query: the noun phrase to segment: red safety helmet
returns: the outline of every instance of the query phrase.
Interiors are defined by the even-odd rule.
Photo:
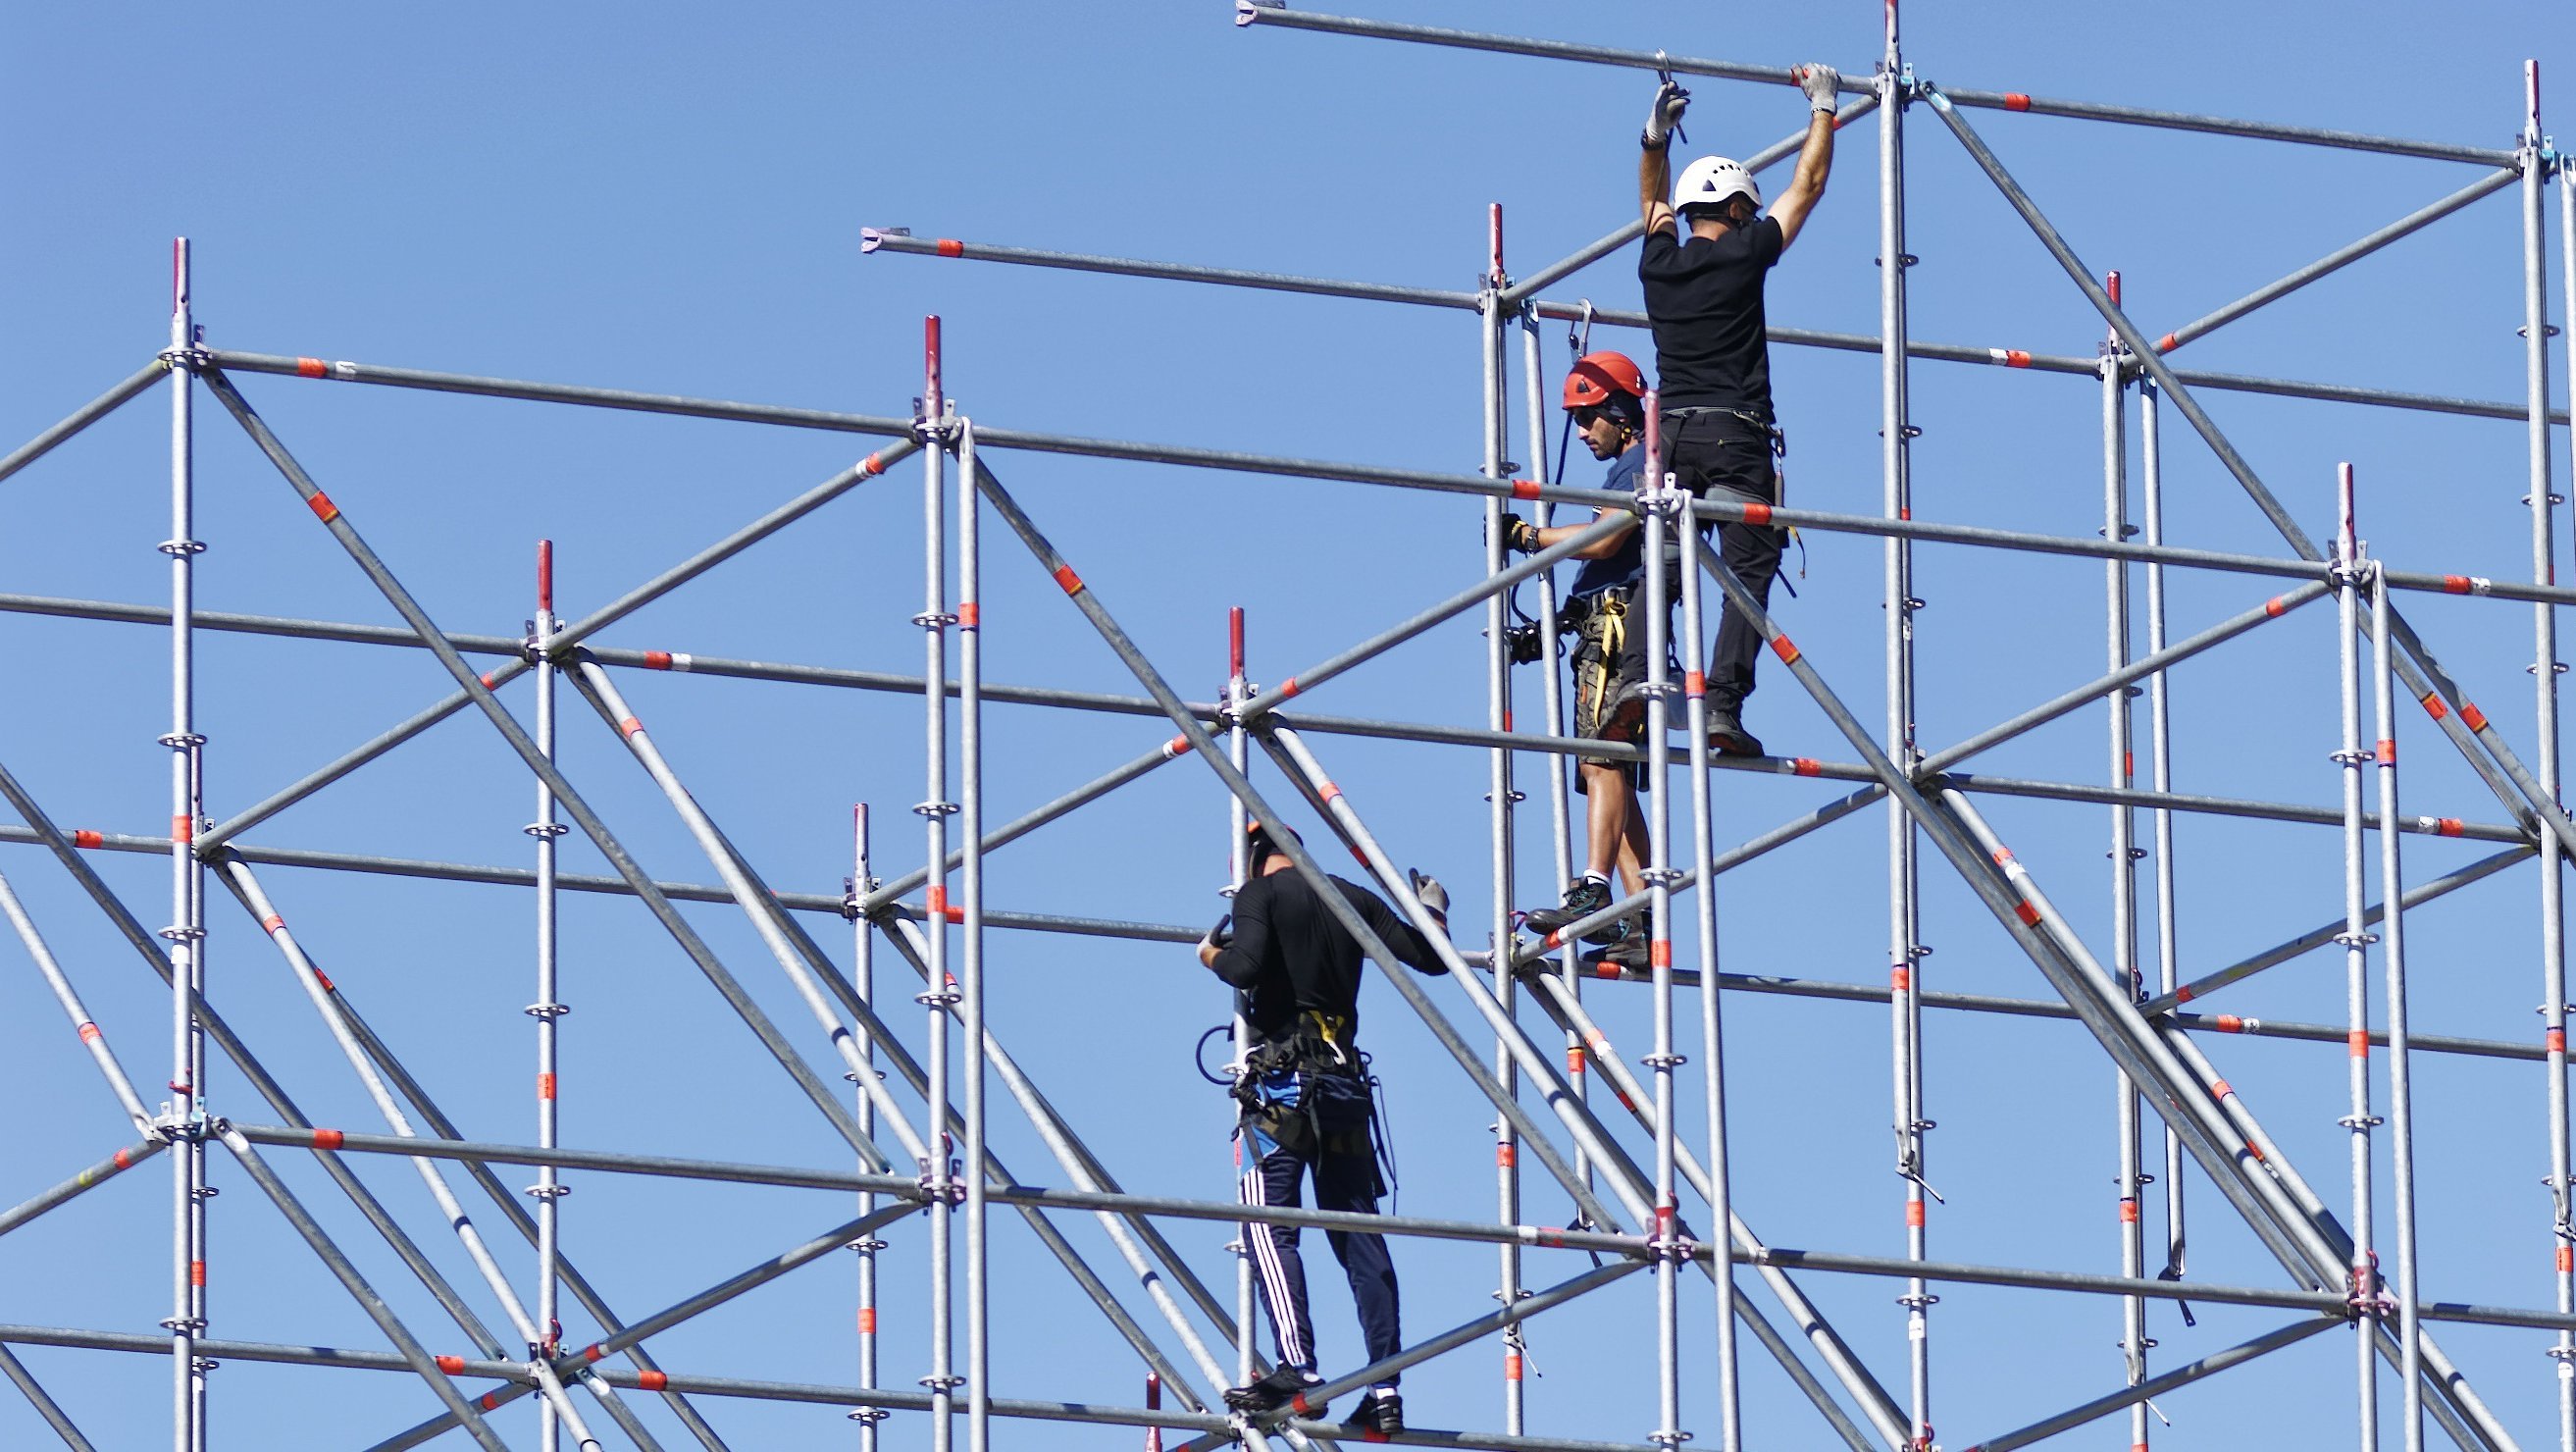
[[[1626,355],[1613,351],[1601,351],[1585,355],[1577,361],[1564,383],[1563,408],[1569,411],[1602,405],[1621,393],[1641,400],[1648,388],[1640,367]]]

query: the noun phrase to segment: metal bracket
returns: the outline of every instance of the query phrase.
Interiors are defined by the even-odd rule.
[[[202,346],[174,347],[163,350],[155,356],[175,370],[197,373],[213,368],[213,354]],[[192,336],[197,343],[202,343],[203,333],[202,327],[193,328]]]
[[[542,1019],[551,1019],[560,1017],[572,1011],[570,1005],[562,1003],[541,1003],[527,1006],[522,1010],[526,1015]]]
[[[861,253],[865,255],[878,251],[884,240],[891,237],[909,238],[914,234],[909,227],[862,227],[860,231]]]
[[[156,738],[158,743],[176,750],[189,749],[204,745],[208,738],[201,733],[168,733]]]
[[[564,835],[571,829],[564,823],[531,823],[522,828],[523,833],[532,837],[543,838],[556,838]]]
[[[157,551],[175,558],[185,556],[192,557],[208,550],[208,545],[202,541],[192,540],[171,540],[162,542],[155,547]]]
[[[568,1196],[573,1191],[571,1186],[560,1184],[523,1187],[523,1192],[542,1201]]]
[[[845,1414],[847,1419],[873,1426],[888,1419],[890,1414],[883,1409],[870,1406],[855,1409]]]
[[[961,810],[958,803],[951,801],[922,802],[910,808],[914,814],[929,817],[935,816],[942,817],[956,814]]]
[[[1283,10],[1287,8],[1286,0],[1237,0],[1235,24],[1240,28],[1255,23],[1254,11],[1261,9]]]

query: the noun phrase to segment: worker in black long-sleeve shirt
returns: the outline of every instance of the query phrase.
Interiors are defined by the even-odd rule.
[[[1252,876],[1233,896],[1230,930],[1223,922],[1200,943],[1200,961],[1234,989],[1253,1040],[1235,1096],[1245,1105],[1239,1132],[1249,1143],[1240,1191],[1246,1204],[1295,1206],[1303,1176],[1311,1169],[1317,1209],[1375,1214],[1382,1187],[1372,1128],[1370,1085],[1355,1041],[1363,951],[1285,854],[1256,825],[1248,855]],[[1304,1401],[1303,1390],[1319,1383],[1297,1226],[1246,1225],[1275,1339],[1278,1366],[1249,1385],[1227,1391],[1226,1402],[1238,1411],[1265,1412],[1285,1405],[1320,1419],[1327,1409]],[[1350,1282],[1371,1363],[1401,1350],[1397,1279],[1382,1235],[1334,1230],[1327,1237]],[[1424,973],[1447,973],[1424,936],[1371,892],[1334,877],[1336,890],[1400,960]],[[1403,1431],[1401,1403],[1393,1376],[1373,1386],[1349,1423],[1381,1434]],[[1436,880],[1415,874],[1415,893],[1445,929],[1447,893]]]

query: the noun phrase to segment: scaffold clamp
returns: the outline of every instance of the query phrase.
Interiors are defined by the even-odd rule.
[[[883,1409],[871,1406],[866,1406],[852,1410],[845,1414],[847,1419],[873,1426],[888,1419],[889,1414]]]
[[[892,237],[910,238],[913,234],[909,227],[861,227],[860,232],[860,249],[863,255],[878,251],[885,239]]]

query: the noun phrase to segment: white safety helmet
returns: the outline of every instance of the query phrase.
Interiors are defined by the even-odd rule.
[[[1762,205],[1761,195],[1752,174],[1739,162],[1726,157],[1706,156],[1690,162],[1674,188],[1673,204],[1678,212],[1694,207],[1722,207],[1738,194],[1748,198],[1757,209]]]

